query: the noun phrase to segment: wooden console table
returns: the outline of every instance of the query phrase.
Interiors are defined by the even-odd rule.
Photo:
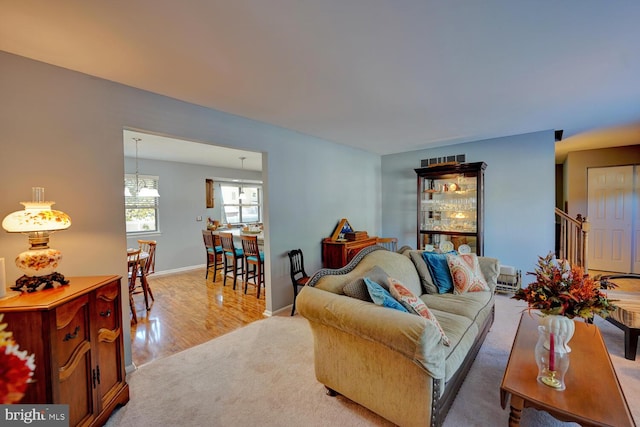
[[[572,421],[584,426],[631,426],[635,425],[600,332],[597,326],[575,321],[575,333],[570,342],[571,349],[569,368],[565,377],[566,389],[562,391],[557,391],[537,382],[538,369],[533,355],[538,336],[537,328],[538,322],[534,316],[524,313],[521,318],[500,389],[501,404],[504,409],[511,399],[509,423],[510,427],[519,426],[522,409],[530,407],[545,411],[561,421]]]
[[[69,426],[100,426],[105,423],[116,406],[126,404],[129,399],[129,388],[125,376],[122,317],[121,282],[119,276],[96,276],[92,277],[70,277],[68,285],[21,295],[0,302],[0,313],[4,314],[3,323],[7,323],[19,348],[35,355],[35,369],[33,381],[27,388],[21,404],[69,404]]]
[[[322,242],[322,253],[323,267],[335,269],[345,266],[358,252],[367,247],[377,244],[377,237],[368,237],[370,238],[352,241],[334,241],[329,238],[325,238]]]

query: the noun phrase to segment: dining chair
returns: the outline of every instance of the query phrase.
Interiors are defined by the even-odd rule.
[[[151,288],[148,281],[148,276],[155,272],[155,258],[157,242],[153,240],[138,240],[139,248],[141,250],[140,259],[140,267],[137,275],[139,279],[145,295],[145,301],[146,309],[150,310],[148,298],[150,296],[152,301],[155,301]]]
[[[257,235],[241,235],[241,240],[244,254],[245,266],[244,283],[245,281],[244,293],[247,294],[247,289],[249,284],[255,285],[257,289],[256,294],[257,298],[260,298],[261,289],[264,285],[264,253],[259,250]],[[253,278],[253,283],[248,282]]]
[[[385,247],[388,250],[393,252],[397,252],[397,245],[398,239],[394,237],[378,237],[376,243],[381,246]]]
[[[140,262],[139,262],[141,250],[139,249],[128,249],[127,252],[128,274],[129,300],[131,313],[132,313],[132,319],[134,323],[137,323],[137,316],[133,294],[138,293],[136,290],[137,273],[140,267]]]
[[[309,277],[305,271],[304,264],[303,253],[301,249],[295,249],[288,252],[288,254],[290,261],[290,274],[294,292],[294,297],[291,315],[292,317],[295,312],[295,306],[296,300],[299,290],[299,288],[305,286],[309,279]]]
[[[220,232],[219,235],[224,255],[224,275],[223,286],[226,286],[227,274],[232,272],[233,276],[233,288],[235,291],[236,287],[238,272],[242,278],[244,274],[244,254],[242,249],[235,247],[232,233],[224,232]]]
[[[205,279],[208,279],[208,275],[211,270],[213,273],[213,281],[216,282],[217,271],[223,271],[224,266],[223,263],[223,249],[221,245],[219,236],[213,234],[212,230],[202,230],[203,239],[206,250],[207,263]]]

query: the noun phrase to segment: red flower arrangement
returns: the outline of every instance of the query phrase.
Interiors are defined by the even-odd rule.
[[[536,277],[536,281],[528,285],[528,287],[519,289],[512,298],[518,300],[526,301],[530,309],[538,309],[545,315],[561,315],[570,318],[579,317],[589,321],[597,314],[605,319],[616,307],[609,300],[603,289],[616,287],[613,283],[602,281],[597,277],[593,279],[580,267],[570,267],[568,262],[558,262],[551,252],[545,257],[539,257],[538,266],[533,273],[527,273]]]
[[[35,370],[34,355],[27,355],[27,351],[19,351],[19,347],[12,338],[12,333],[4,330],[7,328],[7,324],[0,323],[0,401],[1,404],[10,404],[19,402],[24,395],[27,386]],[[0,313],[0,322],[4,316]]]

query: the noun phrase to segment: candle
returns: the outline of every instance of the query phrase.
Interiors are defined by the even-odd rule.
[[[4,258],[0,258],[0,298],[5,297],[6,295],[6,286],[5,267],[5,262]]]
[[[554,334],[550,333],[549,355],[549,370],[551,371],[555,371],[555,345]]]

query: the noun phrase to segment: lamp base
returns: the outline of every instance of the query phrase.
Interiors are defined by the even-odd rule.
[[[61,285],[66,285],[70,282],[65,279],[62,274],[56,272],[42,276],[28,276],[24,275],[16,280],[16,285],[11,287],[12,290],[19,291],[33,292],[46,289],[53,288],[54,286],[53,282],[57,282]],[[40,288],[43,284],[45,287]]]

